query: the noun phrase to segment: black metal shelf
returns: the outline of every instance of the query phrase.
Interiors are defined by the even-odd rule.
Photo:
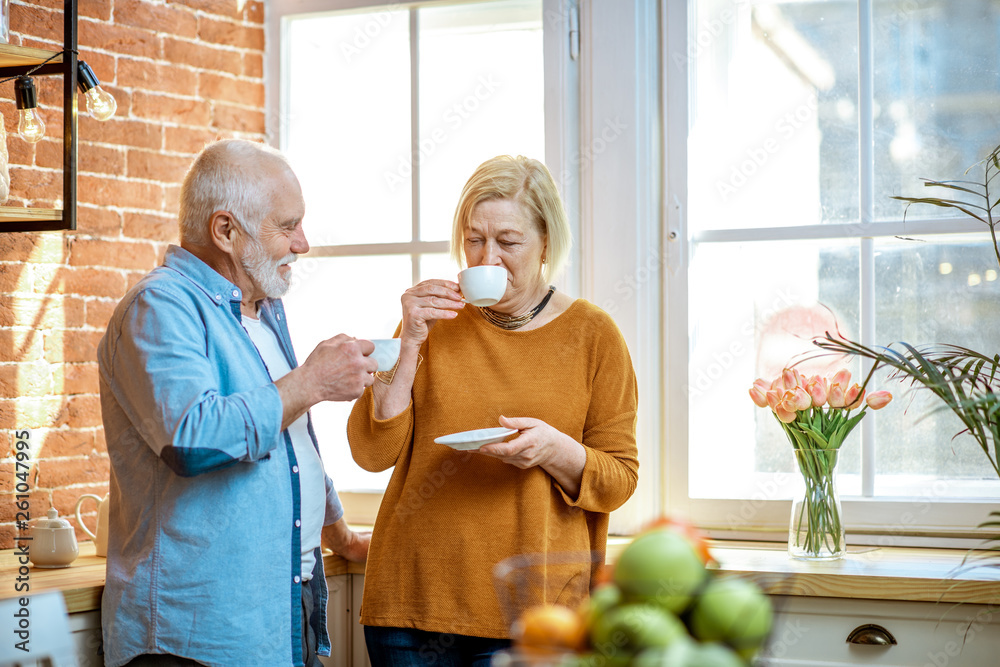
[[[0,44],[0,78],[22,75],[41,76],[62,75],[64,83],[63,144],[63,210],[0,206],[0,233],[13,232],[63,231],[76,229],[77,197],[77,67],[78,63],[77,0],[64,0],[64,47],[62,52]]]

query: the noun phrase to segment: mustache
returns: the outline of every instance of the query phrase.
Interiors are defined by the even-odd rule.
[[[294,253],[290,253],[277,261],[277,266],[282,266],[291,264],[298,260],[298,255]]]

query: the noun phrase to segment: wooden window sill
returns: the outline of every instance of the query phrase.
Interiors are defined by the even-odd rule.
[[[735,542],[713,540],[710,547],[722,573],[742,576],[756,582],[770,595],[860,599],[995,604],[1000,593],[1000,566],[959,570],[967,551],[956,549],[851,547],[846,558],[831,562],[807,562],[789,559],[783,543]],[[80,544],[80,555],[69,568],[45,570],[30,568],[28,578],[30,591],[18,592],[15,587],[19,567],[13,550],[0,551],[0,580],[10,583],[0,591],[0,599],[52,590],[62,590],[70,614],[99,609],[105,574],[105,559],[96,556],[91,541]],[[331,554],[324,559],[327,576],[364,573],[364,566]],[[626,538],[610,538],[607,559],[612,562],[630,540]]]

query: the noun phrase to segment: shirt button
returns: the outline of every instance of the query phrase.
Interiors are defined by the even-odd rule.
[[[301,527],[301,521],[297,519],[295,521],[295,526],[297,527]]]
[[[279,313],[277,314],[276,315],[276,319],[280,321],[281,319],[281,314]]]
[[[240,297],[239,296],[239,291],[237,290],[233,290],[232,292],[232,296],[236,298]]]
[[[297,575],[293,577],[293,582],[297,584],[300,583],[301,579],[300,576]]]
[[[222,295],[221,294],[217,294],[216,293],[215,298],[217,301],[221,301],[222,297]]]
[[[292,469],[292,472],[296,474],[299,472],[299,469],[297,465],[294,465]]]

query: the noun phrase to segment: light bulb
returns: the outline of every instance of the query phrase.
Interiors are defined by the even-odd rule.
[[[87,105],[88,112],[98,121],[105,121],[111,118],[114,114],[117,108],[117,104],[115,98],[109,93],[103,90],[99,85],[86,91]]]
[[[19,115],[18,133],[26,142],[37,143],[45,134],[45,125],[37,110],[37,98],[33,80],[26,76],[18,76],[15,82],[15,92],[16,104]]]
[[[36,143],[43,138],[45,131],[45,125],[36,109],[24,109],[19,111],[19,115],[18,134],[26,141],[32,143]]]
[[[106,121],[113,116],[117,108],[117,103],[112,95],[100,87],[100,83],[92,69],[86,62],[81,60],[78,64],[78,87],[86,94],[88,111],[97,121]]]

